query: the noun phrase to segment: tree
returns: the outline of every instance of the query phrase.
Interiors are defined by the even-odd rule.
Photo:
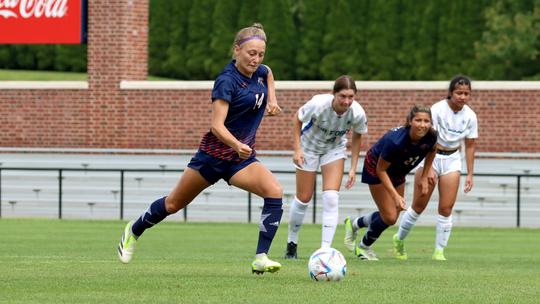
[[[189,74],[186,67],[188,56],[186,46],[188,42],[188,17],[191,7],[191,1],[172,1],[170,19],[166,21],[170,23],[171,29],[169,36],[168,48],[165,50],[166,54],[166,60],[162,67],[165,76],[173,77],[179,79],[189,79]]]
[[[217,0],[213,16],[213,31],[210,45],[211,55],[207,60],[208,62],[204,64],[208,66],[211,78],[215,78],[215,77],[231,59],[231,49],[234,38],[238,30],[237,27],[238,9],[235,4],[236,0]]]
[[[368,63],[368,72],[372,80],[392,80],[397,78],[396,70],[398,62],[396,56],[401,46],[401,35],[400,0],[388,0],[386,1],[374,1],[370,3],[370,12],[368,30],[369,32],[367,42],[366,52]]]
[[[481,41],[475,44],[477,63],[477,69],[483,78],[493,80],[506,79],[510,80],[531,79],[540,79],[540,0],[530,1],[526,3],[518,1],[500,0],[486,10],[486,29],[482,36]]]
[[[356,77],[355,64],[355,58],[350,54],[354,54],[356,48],[352,38],[355,34],[354,29],[354,17],[350,6],[348,0],[338,0],[331,5],[328,11],[326,22],[326,29],[323,38],[323,55],[320,66],[320,72],[322,79],[331,80],[335,79],[341,75],[346,74]]]
[[[297,46],[296,30],[294,26],[292,13],[287,0],[276,0],[272,1],[262,0],[259,4],[259,17],[264,26],[265,31],[267,35],[267,45],[265,62],[270,66],[276,79],[295,79],[295,57]]]
[[[150,0],[149,25],[149,33],[150,31],[149,40],[149,73],[152,75],[166,76],[167,72],[165,67],[168,55],[166,51],[169,47],[170,41],[171,40],[169,36],[172,30],[172,19],[177,17],[172,14],[173,2],[166,0]]]
[[[326,23],[326,17],[329,6],[329,2],[325,0],[314,0],[310,1],[306,1],[305,5],[301,10],[299,14],[299,28],[298,30],[300,38],[296,58],[296,75],[297,79],[312,80],[317,80],[322,78],[319,72],[320,61],[323,54],[323,38],[325,33]]]
[[[437,25],[441,14],[442,15],[438,1],[426,0],[420,0],[417,5],[424,7],[421,18],[420,25],[418,32],[418,42],[416,51],[411,54],[415,59],[416,65],[411,67],[417,80],[432,80],[437,69],[437,45],[439,38],[439,29]]]
[[[210,73],[207,59],[211,56],[209,45],[210,44],[212,29],[212,22],[208,22],[211,20],[214,6],[214,2],[211,0],[199,0],[194,2],[189,12],[188,23],[188,41],[186,51],[187,58],[186,65],[186,69],[190,79],[210,79]]]

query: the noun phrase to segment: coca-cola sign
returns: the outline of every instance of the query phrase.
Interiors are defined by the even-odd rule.
[[[78,44],[85,41],[86,18],[86,0],[0,0],[0,43],[5,44]]]

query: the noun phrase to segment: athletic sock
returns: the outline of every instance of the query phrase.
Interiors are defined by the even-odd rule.
[[[359,217],[357,217],[352,223],[353,228],[355,231],[361,228],[367,227],[371,224],[373,215],[374,213],[378,213],[379,212],[375,212]]]
[[[407,236],[416,223],[420,215],[420,214],[416,213],[411,207],[409,207],[406,212],[403,213],[397,235],[398,240],[404,240]]]
[[[153,202],[143,214],[133,223],[132,227],[132,231],[133,235],[137,238],[142,235],[145,230],[152,227],[160,222],[170,214],[166,210],[165,205],[165,201],[166,197],[162,197]]]
[[[289,212],[288,235],[288,243],[291,242],[298,243],[298,235],[302,225],[309,202],[305,203],[301,202],[296,196],[291,204]]]
[[[446,217],[439,214],[438,216],[437,214],[436,233],[436,237],[435,248],[438,249],[443,249],[448,245],[448,241],[451,233],[452,227],[452,215]]]
[[[377,240],[384,230],[385,230],[389,227],[382,219],[379,212],[378,211],[371,214],[371,223],[368,227],[368,230],[362,239],[362,244],[369,247],[370,246]]]
[[[264,203],[263,208],[261,213],[261,217],[259,226],[260,230],[256,254],[264,253],[268,253],[272,242],[275,235],[279,226],[283,211],[282,206],[282,198],[264,198]]]
[[[322,223],[322,234],[321,247],[331,247],[334,235],[337,227],[338,221],[338,210],[339,192],[334,190],[328,190],[323,192],[322,197],[323,204]]]

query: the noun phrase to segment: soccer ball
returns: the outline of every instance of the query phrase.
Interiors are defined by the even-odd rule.
[[[343,279],[346,273],[346,261],[341,252],[333,248],[324,247],[315,251],[311,256],[309,260],[308,267],[309,274],[312,279],[316,281],[339,281]]]

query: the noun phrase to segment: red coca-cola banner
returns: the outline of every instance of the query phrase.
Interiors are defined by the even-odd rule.
[[[86,0],[0,0],[0,44],[77,44],[84,43],[86,39]]]

